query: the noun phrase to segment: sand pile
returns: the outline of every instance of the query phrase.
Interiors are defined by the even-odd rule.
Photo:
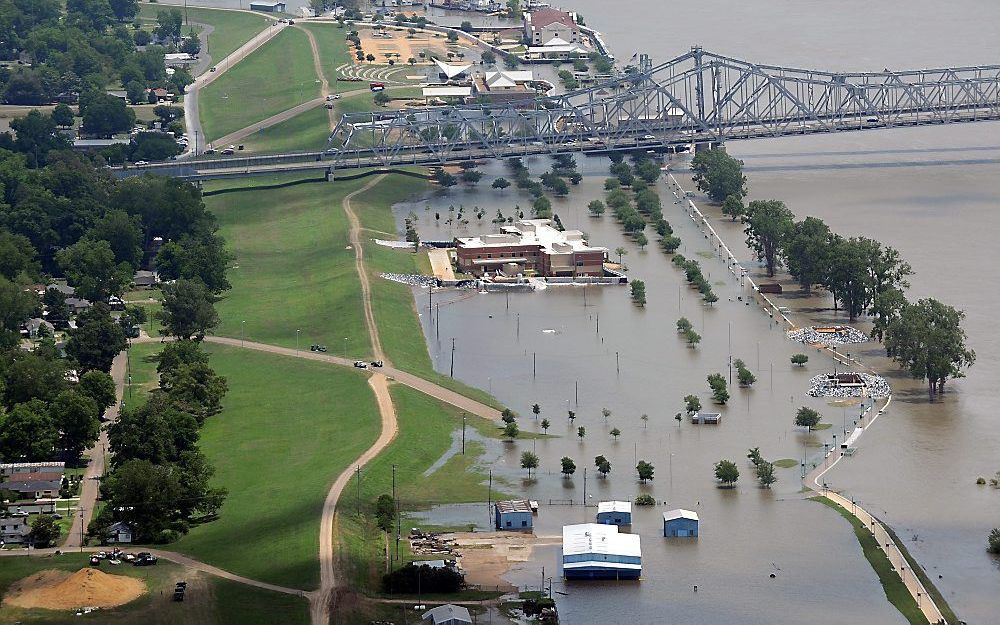
[[[93,568],[84,568],[71,574],[65,571],[46,570],[23,579],[13,584],[4,599],[3,603],[22,608],[41,608],[55,610],[69,610],[85,607],[109,608],[125,604],[143,595],[147,591],[145,583],[141,580],[118,575],[112,575]]]

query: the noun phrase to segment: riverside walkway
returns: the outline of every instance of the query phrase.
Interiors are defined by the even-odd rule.
[[[884,524],[855,501],[829,489],[826,483],[820,480],[846,456],[839,447],[833,446],[824,453],[823,461],[804,477],[803,484],[813,492],[838,504],[865,525],[873,535],[879,548],[887,557],[928,622],[934,624],[946,622],[942,612],[904,556],[902,548],[887,530]],[[786,325],[789,330],[797,327],[767,295],[760,292],[759,287],[694,202],[687,197],[687,192],[671,173],[668,177],[668,187],[674,197],[682,206],[688,215],[709,239],[729,271],[741,281],[762,311]],[[892,401],[891,394],[875,413],[875,401],[864,410],[857,425],[863,430],[856,442],[871,428],[879,417],[885,413]],[[825,351],[839,364],[859,366],[877,375],[875,370],[829,346],[825,346]]]

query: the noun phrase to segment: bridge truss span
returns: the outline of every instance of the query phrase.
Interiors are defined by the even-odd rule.
[[[855,73],[832,72],[755,64],[696,48],[661,65],[642,64],[637,70],[598,85],[559,95],[506,104],[473,104],[345,114],[329,138],[329,153],[337,167],[447,163],[471,158],[498,157],[573,150],[623,150],[708,143],[712,144],[739,139],[1000,119],[1000,65]]]

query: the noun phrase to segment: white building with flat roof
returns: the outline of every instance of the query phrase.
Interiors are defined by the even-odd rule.
[[[563,526],[562,556],[563,574],[566,579],[638,579],[641,574],[641,556],[640,539],[638,535],[619,533],[618,526],[593,523]]]

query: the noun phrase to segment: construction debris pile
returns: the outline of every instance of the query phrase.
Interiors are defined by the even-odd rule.
[[[408,274],[382,273],[379,276],[385,279],[400,283],[424,288],[438,286],[438,281],[435,277],[431,276]]]
[[[834,398],[848,398],[861,397],[884,398],[891,394],[891,390],[887,381],[882,377],[867,373],[851,373],[847,374],[824,374],[816,376],[810,380],[810,387],[807,394],[813,397]]]
[[[449,556],[454,557],[454,546],[455,540],[451,538],[441,538],[439,534],[433,533],[427,533],[415,528],[410,530],[409,539],[412,553],[422,555]]]
[[[829,326],[825,327],[808,327],[792,330],[787,333],[788,337],[792,340],[808,344],[821,344],[831,346],[849,344],[865,343],[870,340],[866,334],[850,326]]]

